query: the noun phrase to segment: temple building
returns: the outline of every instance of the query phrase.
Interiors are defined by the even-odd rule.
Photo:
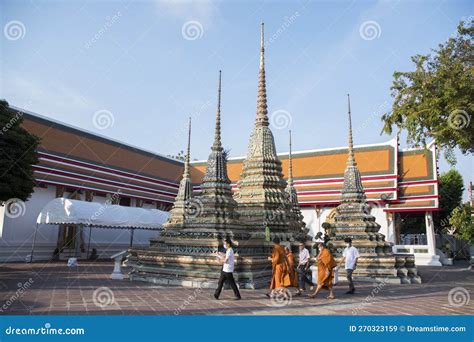
[[[119,205],[171,210],[171,218],[161,235],[146,231],[136,232],[136,250],[151,248],[182,251],[184,247],[209,252],[218,249],[215,237],[221,238],[229,233],[241,246],[246,280],[258,282],[254,275],[264,263],[262,256],[270,250],[264,241],[266,231],[291,243],[308,232],[312,236],[324,231],[322,223],[334,224],[338,219],[336,208],[340,205],[348,154],[355,158],[370,215],[380,226],[378,233],[383,234],[396,255],[414,254],[417,265],[441,265],[437,254],[433,215],[439,208],[438,181],[435,144],[431,143],[426,149],[400,149],[397,137],[383,143],[313,150],[278,153],[267,115],[263,34],[262,27],[255,125],[251,133],[246,156],[229,158],[222,147],[220,120],[221,83],[219,76],[218,99],[214,139],[208,159],[200,161],[190,161],[192,146],[189,135],[185,161],[180,161],[62,123],[20,108],[11,108],[24,117],[23,126],[27,131],[40,137],[41,144],[38,150],[39,164],[34,167],[35,190],[19,215],[8,215],[2,206],[0,213],[0,261],[23,261],[30,252],[37,215],[50,200],[61,197],[104,203],[108,199]],[[76,226],[60,225],[40,227],[36,245],[35,259],[49,260],[55,251],[84,245],[88,232],[76,233]],[[94,231],[93,246],[97,251],[100,258],[128,248],[128,233],[119,230],[107,229]],[[409,223],[412,217],[424,219],[424,229],[414,233]],[[218,269],[218,265],[209,259],[200,263],[199,272]],[[180,246],[175,243],[177,234],[188,236],[192,243]]]

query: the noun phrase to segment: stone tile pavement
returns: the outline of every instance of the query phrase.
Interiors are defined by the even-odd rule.
[[[272,301],[265,297],[266,290],[242,290],[242,301],[232,301],[233,294],[231,290],[224,290],[219,302],[212,298],[213,289],[167,287],[125,280],[111,280],[109,277],[114,265],[109,260],[95,262],[80,262],[79,267],[71,269],[63,262],[25,264],[21,263],[12,263],[0,264],[0,315],[425,315],[474,315],[474,271],[467,270],[467,263],[462,262],[450,267],[418,267],[424,284],[400,285],[382,283],[356,283],[357,291],[355,295],[345,295],[347,288],[343,282],[335,287],[336,300],[328,300],[322,291],[320,298],[294,297],[288,302]]]

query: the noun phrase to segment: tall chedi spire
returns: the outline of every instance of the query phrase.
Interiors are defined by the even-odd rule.
[[[259,74],[258,82],[257,105],[256,126],[269,126],[267,106],[266,84],[265,71],[265,65],[264,54],[265,50],[264,43],[264,23],[261,23],[260,55]]]
[[[358,202],[365,202],[366,198],[365,193],[362,186],[361,177],[355,158],[353,145],[352,126],[352,122],[350,100],[350,96],[351,95],[347,94],[348,108],[348,121],[349,125],[348,130],[348,157],[344,180],[344,185],[342,193],[342,201],[350,201],[354,200]]]
[[[188,211],[186,211],[193,196],[192,185],[190,175],[190,155],[191,133],[191,118],[190,116],[188,127],[188,139],[186,153],[185,158],[183,175],[181,180],[176,198],[170,213],[170,218],[164,226],[166,228],[170,228],[172,225],[183,226],[187,218]]]
[[[289,212],[290,230],[295,232],[295,237],[299,240],[305,240],[309,231],[303,221],[303,216],[301,212],[297,196],[297,192],[294,186],[293,177],[292,145],[291,129],[289,132],[289,146],[288,169],[288,175],[287,186],[285,190],[288,196],[289,208]]]
[[[206,170],[201,186],[202,192],[195,199],[198,212],[192,220],[191,227],[202,226],[209,228],[220,228],[227,229],[229,224],[236,224],[235,219],[238,215],[235,211],[237,204],[232,195],[231,183],[227,173],[227,156],[222,146],[221,137],[221,71],[219,71],[216,118],[215,127],[214,140],[207,163]]]
[[[262,22],[261,28],[260,47],[260,58],[255,125],[251,134],[246,158],[243,163],[241,178],[238,184],[238,192],[236,196],[241,221],[250,228],[265,231],[266,227],[273,236],[277,235],[283,239],[289,239],[293,236],[289,231],[288,197],[285,192],[286,183],[283,178],[281,163],[277,156],[273,135],[269,127],[269,122],[267,114],[267,104],[265,68],[264,26]]]
[[[359,277],[369,280],[382,280],[386,282],[418,282],[419,278],[416,274],[416,269],[396,269],[397,260],[393,254],[391,245],[385,241],[385,236],[379,232],[380,226],[371,213],[371,207],[367,202],[361,179],[361,175],[356,162],[353,144],[352,129],[352,121],[349,94],[348,97],[348,120],[349,124],[348,145],[348,158],[344,175],[344,182],[342,190],[340,204],[337,208],[333,223],[329,225],[327,232],[330,238],[329,245],[336,257],[341,257],[345,245],[344,238],[351,238],[355,247],[359,250],[360,256],[357,269],[354,274]]]

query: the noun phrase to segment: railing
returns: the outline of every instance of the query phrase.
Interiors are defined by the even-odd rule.
[[[400,240],[402,245],[427,245],[427,239],[426,234],[406,234],[401,236]]]
[[[429,252],[428,245],[394,245],[393,248],[393,252],[396,254],[428,254]]]

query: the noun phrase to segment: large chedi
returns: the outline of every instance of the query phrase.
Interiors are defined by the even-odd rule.
[[[132,280],[139,280],[163,284],[171,284],[196,287],[214,287],[220,274],[221,264],[214,254],[221,248],[225,238],[230,237],[235,245],[236,267],[235,265],[236,280],[241,287],[254,288],[267,286],[271,273],[267,258],[270,252],[269,246],[265,242],[263,229],[260,233],[252,232],[238,222],[237,204],[232,195],[230,181],[227,175],[227,158],[221,142],[221,78],[219,74],[218,101],[214,140],[208,160],[205,174],[201,187],[201,194],[193,196],[189,174],[190,144],[188,139],[188,145],[183,176],[170,219],[164,226],[164,231],[157,237],[150,240],[150,247],[145,249],[131,249],[127,263],[132,269],[130,276]]]
[[[272,271],[271,265],[267,259],[271,252],[272,244],[266,240],[268,228],[272,236],[279,236],[282,240],[293,241],[306,238],[306,233],[293,184],[290,159],[290,174],[288,186],[283,178],[281,163],[277,156],[273,136],[268,122],[265,85],[263,24],[262,23],[260,67],[257,103],[257,117],[250,140],[248,154],[243,166],[242,179],[238,184],[238,191],[234,199],[231,184],[227,174],[227,157],[221,142],[221,75],[219,74],[217,109],[214,140],[199,194],[193,194],[190,176],[190,134],[189,137],[183,175],[169,221],[164,226],[164,231],[157,237],[150,240],[150,247],[145,249],[131,249],[127,263],[132,269],[130,276],[132,280],[140,280],[163,284],[171,284],[202,287],[215,286],[222,266],[214,254],[222,247],[224,239],[228,237],[233,240],[236,261],[234,274],[240,287],[255,288],[268,286]]]
[[[295,240],[295,235],[294,226],[290,224],[290,216],[288,196],[285,191],[286,183],[283,178],[281,162],[277,156],[274,138],[269,126],[269,122],[267,114],[267,103],[264,56],[264,29],[262,23],[258,90],[256,118],[254,127],[250,137],[247,155],[243,163],[241,178],[238,183],[238,190],[236,197],[241,222],[251,229],[269,229],[272,237],[277,236],[284,240]]]
[[[360,256],[356,270],[353,274],[360,280],[373,280],[387,282],[402,283],[421,282],[417,275],[413,258],[404,256],[397,257],[393,254],[391,244],[385,241],[385,236],[379,232],[380,225],[375,221],[375,217],[370,214],[370,208],[362,185],[361,176],[355,159],[353,145],[350,100],[348,94],[349,138],[349,152],[347,164],[344,174],[344,182],[340,204],[337,208],[333,223],[326,226],[329,237],[329,245],[336,257],[341,258],[343,250],[345,246],[344,239],[350,237],[353,241],[353,245],[359,250]]]

